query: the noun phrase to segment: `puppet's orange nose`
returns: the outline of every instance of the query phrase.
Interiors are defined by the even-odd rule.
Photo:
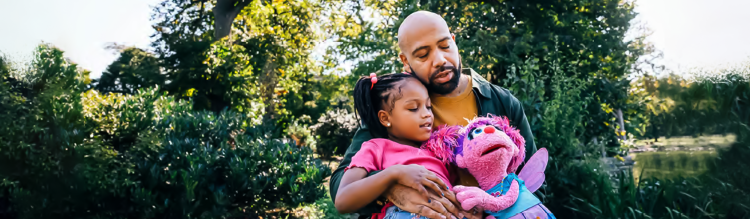
[[[491,134],[495,132],[495,128],[491,126],[488,126],[484,128],[484,133],[489,134]]]

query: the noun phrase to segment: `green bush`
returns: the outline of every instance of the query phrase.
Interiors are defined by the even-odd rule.
[[[339,155],[344,154],[351,141],[358,126],[358,120],[355,114],[343,109],[338,110],[330,111],[320,117],[317,124],[312,127],[317,138],[317,153],[325,158],[335,155]]]
[[[297,119],[291,124],[287,128],[287,135],[295,141],[298,146],[303,146],[311,148],[314,151],[316,151],[316,142],[311,128],[309,127],[310,117],[306,115],[304,115]]]
[[[134,195],[134,200],[138,206],[155,206],[142,216],[164,218],[213,218],[225,216],[266,216],[266,210],[278,208],[291,208],[305,202],[313,202],[326,194],[322,185],[324,178],[330,175],[330,170],[318,160],[313,158],[311,149],[299,148],[283,141],[267,138],[264,133],[258,130],[245,128],[247,119],[239,114],[227,112],[218,115],[208,112],[199,112],[165,117],[164,121],[155,126],[155,130],[164,130],[164,137],[159,133],[153,133],[138,144],[133,152],[133,160],[142,190]]]
[[[83,115],[83,104],[81,94],[87,82],[88,74],[63,58],[62,51],[47,45],[42,45],[37,48],[34,60],[20,72],[13,72],[10,78],[4,78],[5,83],[0,86],[1,106],[3,125],[0,135],[0,171],[2,198],[8,205],[1,206],[0,212],[6,216],[24,218],[36,218],[43,215],[54,216],[82,217],[86,215],[112,215],[98,212],[109,207],[102,205],[103,201],[121,198],[132,183],[126,180],[127,172],[117,154],[112,148],[97,140],[91,131],[95,129],[95,124]]]
[[[314,158],[312,150],[291,145],[284,139],[272,139],[270,133],[278,132],[256,123],[257,118],[234,112],[217,113],[191,110],[192,103],[160,95],[155,88],[139,91],[134,95],[113,94],[103,95],[95,91],[83,92],[88,82],[86,72],[64,59],[60,50],[43,44],[36,53],[36,58],[24,72],[17,72],[4,60],[0,60],[0,71],[3,80],[0,86],[0,147],[0,218],[193,218],[246,217],[266,216],[269,210],[294,208],[303,203],[311,203],[326,195],[322,180],[330,174],[330,169]]]

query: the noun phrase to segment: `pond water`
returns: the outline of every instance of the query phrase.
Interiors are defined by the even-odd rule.
[[[637,183],[640,178],[645,178],[672,179],[680,177],[688,177],[697,176],[704,173],[708,170],[708,166],[716,157],[718,153],[714,150],[708,151],[670,151],[654,152],[632,153],[630,154],[635,162],[633,169],[633,175]]]
[[[727,149],[736,142],[737,137],[731,133],[726,135],[714,135],[695,137],[686,136],[666,138],[659,138],[657,142],[650,139],[636,141],[637,147],[628,154],[636,162],[632,168],[634,177],[637,183],[640,178],[674,179],[681,177],[689,177],[698,176],[708,171],[709,164],[714,161],[718,155],[718,151]]]

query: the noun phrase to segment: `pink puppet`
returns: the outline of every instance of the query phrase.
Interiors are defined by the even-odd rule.
[[[531,218],[535,219],[556,218],[533,194],[543,183],[548,156],[546,149],[542,148],[530,158],[523,170],[516,176],[515,171],[525,159],[525,141],[517,129],[511,127],[507,118],[491,116],[476,118],[460,131],[461,135],[458,139],[455,151],[455,162],[458,167],[466,169],[476,178],[481,188],[473,187],[457,186],[453,189],[463,209],[468,210],[478,206],[482,207],[490,216],[486,218]]]

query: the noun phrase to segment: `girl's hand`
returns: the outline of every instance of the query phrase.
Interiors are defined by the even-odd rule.
[[[445,195],[441,188],[447,188],[443,181],[438,178],[434,173],[420,165],[413,164],[409,165],[396,165],[385,169],[390,171],[395,182],[418,191],[424,200],[430,202],[429,194],[426,188],[429,188],[437,194],[439,194],[444,197]]]

